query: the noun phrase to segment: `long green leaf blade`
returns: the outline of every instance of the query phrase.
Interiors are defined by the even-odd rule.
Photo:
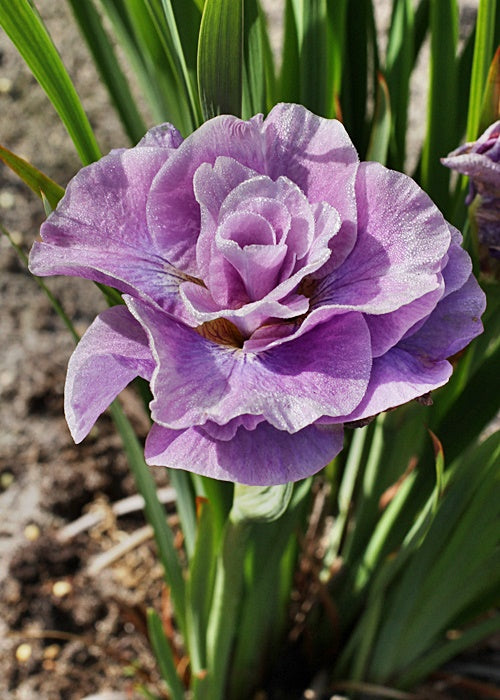
[[[166,682],[170,691],[172,700],[184,700],[184,689],[175,668],[174,660],[171,648],[165,635],[160,617],[154,609],[149,609],[147,613],[148,632],[151,645],[155,654],[162,677]]]
[[[46,197],[50,205],[51,209],[55,209],[57,204],[64,194],[64,189],[47,176],[25,160],[16,155],[4,147],[0,145],[0,159],[23,180],[24,183],[38,196],[42,199],[42,193]]]
[[[391,130],[391,116],[392,118],[390,99],[387,84],[382,74],[378,74],[378,79],[374,119],[367,152],[366,156],[367,160],[372,160],[377,161],[385,165],[387,159]]]
[[[414,13],[412,0],[394,0],[391,24],[389,33],[386,64],[386,73],[387,83],[393,110],[393,124],[395,152],[391,162],[394,167],[400,170],[404,168],[405,156],[408,106],[410,77],[414,62]]]
[[[467,128],[467,140],[472,142],[478,135],[484,90],[491,60],[493,55],[496,7],[496,0],[480,0],[479,4],[476,29],[476,33],[470,90],[469,106]]]
[[[100,151],[86,115],[81,105],[79,98],[59,55],[39,15],[26,0],[11,0],[0,3],[0,24],[16,47],[37,80],[46,93],[67,129],[84,164],[88,164],[100,158]]]
[[[449,208],[449,173],[441,167],[439,158],[453,149],[460,140],[455,121],[456,106],[456,53],[458,34],[458,12],[456,0],[431,0],[431,42],[430,81],[427,130],[422,156],[421,175],[422,186],[446,214]]]
[[[243,43],[243,0],[206,0],[201,23],[198,48],[198,85],[204,118],[208,119],[219,114],[233,114],[237,116],[241,115],[242,89]]]
[[[129,464],[139,491],[144,498],[146,518],[153,528],[160,560],[164,569],[166,581],[170,588],[172,599],[177,621],[182,632],[185,633],[186,628],[185,595],[185,585],[181,565],[174,545],[173,534],[167,523],[165,511],[157,496],[155,483],[144,460],[143,450],[131,425],[119,403],[115,400],[110,408],[111,415],[122,439]]]
[[[100,74],[127,134],[133,144],[137,143],[142,137],[146,131],[146,126],[137,108],[126,78],[119,64],[110,40],[103,26],[101,18],[92,0],[80,1],[82,0],[68,0],[71,8],[94,59],[96,67]]]

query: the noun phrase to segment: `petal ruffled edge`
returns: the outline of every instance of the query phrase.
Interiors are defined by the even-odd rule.
[[[138,376],[150,381],[154,368],[154,361],[148,345],[146,334],[125,306],[114,306],[99,314],[79,342],[69,361],[65,387],[65,413],[67,422],[74,441],[78,443],[84,439],[100,415],[129,383]]]
[[[298,480],[312,475],[320,470],[339,453],[343,445],[343,429],[341,425],[321,426],[311,425],[296,433],[292,434],[277,429],[264,422],[259,424],[254,430],[247,430],[241,425],[232,439],[227,441],[218,440],[208,435],[200,428],[189,428],[185,430],[171,430],[157,425],[153,426],[147,438],[145,451],[146,461],[150,466],[166,466],[190,471],[217,479],[252,485],[276,485]]]

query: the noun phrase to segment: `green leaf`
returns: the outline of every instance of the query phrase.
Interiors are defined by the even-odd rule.
[[[233,523],[258,522],[271,522],[281,517],[285,512],[292,497],[293,491],[293,483],[287,483],[282,485],[268,486],[248,486],[240,484],[235,484],[234,497],[233,505],[230,516]]]
[[[145,510],[146,518],[153,528],[159,556],[164,569],[165,579],[170,588],[173,605],[177,621],[182,632],[186,630],[185,584],[182,569],[174,543],[173,534],[167,523],[165,511],[157,496],[155,483],[144,460],[143,450],[131,425],[119,403],[116,401],[111,404],[110,411],[114,422],[121,436],[130,467],[138,489],[145,501]]]
[[[386,163],[389,145],[391,129],[391,109],[389,93],[386,82],[382,74],[380,72],[377,77],[378,78],[374,119],[367,152],[365,159],[377,161],[383,164]]]
[[[386,76],[391,105],[394,136],[394,153],[390,163],[397,169],[402,170],[405,162],[407,122],[410,77],[414,62],[414,13],[412,0],[393,0],[392,18],[389,32],[386,62]]]
[[[449,660],[479,643],[500,630],[500,613],[490,617],[468,629],[460,632],[458,636],[451,640],[447,640],[429,650],[428,654],[413,662],[409,669],[399,676],[398,683],[402,688],[411,688],[426,678],[434,671],[444,665]]]
[[[57,204],[64,194],[64,189],[57,184],[51,179],[28,162],[13,153],[4,147],[0,145],[0,159],[23,180],[23,181],[35,194],[41,198],[45,196],[52,210],[56,208]]]
[[[107,89],[121,121],[128,136],[133,144],[137,143],[142,137],[146,131],[146,127],[136,105],[130,90],[128,82],[118,62],[111,42],[105,30],[100,16],[92,0],[68,0],[77,22],[91,52],[96,66]]]
[[[329,71],[330,63],[328,59],[327,12],[327,0],[310,0],[301,2],[302,10],[302,39],[300,51],[301,86],[301,103],[316,114],[323,116],[329,116],[328,106],[332,104],[333,90],[332,78]]]
[[[173,123],[185,136],[192,131],[192,125],[188,105],[179,90],[179,83],[171,68],[171,62],[165,53],[165,48],[146,0],[100,0],[113,26],[114,31],[132,67],[152,112],[155,123],[166,121]],[[161,8],[159,14],[163,17]]]
[[[176,1],[177,10],[181,20],[178,24],[171,0],[160,0],[163,13],[163,18],[159,16],[157,0],[147,0],[149,9],[156,23],[160,36],[163,40],[166,54],[170,61],[173,74],[179,86],[180,94],[184,95],[184,100],[188,107],[191,121],[191,131],[201,124],[201,114],[199,101],[196,91],[195,71],[196,45],[193,39],[198,36],[198,29],[200,22],[200,16],[195,6],[188,0],[183,0],[182,6]],[[191,40],[190,45],[192,55],[191,71],[188,67],[180,34],[179,28],[184,30],[183,36],[186,41],[188,36]],[[180,11],[183,6],[184,11]]]
[[[461,138],[456,128],[457,70],[456,54],[458,35],[458,11],[456,0],[431,0],[431,47],[428,113],[426,135],[422,154],[421,173],[421,185],[444,212],[448,212],[450,203],[449,190],[449,172],[440,165],[440,157],[445,155],[455,147]]]
[[[74,87],[51,39],[40,17],[33,7],[25,0],[10,0],[0,3],[0,24],[16,47],[55,108],[68,131],[83,163],[87,164],[99,159],[101,155],[92,130]]]
[[[490,125],[500,117],[500,47],[499,45],[492,62],[488,74],[482,106],[481,117],[478,131],[481,133]]]
[[[348,3],[347,7],[345,51],[344,62],[344,75],[342,81],[341,105],[344,124],[360,155],[361,159],[364,159],[368,143],[369,133],[367,114],[368,95],[375,90],[376,78],[379,67],[378,49],[373,7],[371,0],[360,0],[355,3]]]
[[[196,537],[196,533],[197,529],[193,490],[189,474],[183,470],[177,469],[169,469],[169,479],[177,494],[177,508],[184,538],[186,553],[189,559],[193,553]]]
[[[71,320],[66,313],[58,300],[51,291],[42,278],[32,276],[46,295],[55,311],[70,332],[75,342],[79,341],[80,337],[75,328]],[[28,258],[24,252],[14,241],[10,233],[0,224],[0,230],[7,238],[15,250],[19,258],[26,268],[28,268]]]
[[[278,83],[279,87],[279,99],[286,102],[300,102],[300,87],[301,83],[300,72],[299,34],[298,25],[298,17],[296,12],[294,0],[286,0],[285,9],[283,49],[282,53],[281,70]]]
[[[480,0],[477,18],[476,33],[470,90],[467,130],[467,140],[472,141],[477,138],[480,121],[484,90],[487,79],[489,66],[492,59],[494,48],[494,36],[497,0]]]
[[[161,675],[167,684],[171,695],[172,700],[184,700],[185,695],[183,686],[176,671],[172,650],[166,638],[161,619],[154,609],[150,608],[147,612],[148,633],[151,645],[158,663]]]
[[[248,554],[245,560],[245,587],[238,624],[238,631],[231,665],[229,697],[242,698],[249,695],[259,677],[277,654],[279,647],[283,642],[283,636],[287,622],[287,614],[296,562],[298,547],[297,531],[305,529],[306,507],[310,503],[311,487],[311,478],[294,485],[293,495],[286,511],[280,519],[270,523],[262,523],[252,528],[252,535]]]
[[[252,526],[245,522],[240,521],[235,523],[228,519],[223,536],[221,551],[218,555],[215,585],[206,637],[207,643],[207,685],[209,691],[206,697],[210,700],[218,700],[225,697],[225,688],[227,684],[229,665],[234,638],[237,632],[238,622],[238,614],[242,598],[244,577],[244,563]]]
[[[200,514],[197,525],[197,538],[193,556],[190,565],[187,587],[187,622],[188,646],[192,671],[195,676],[206,668],[206,633],[212,600],[217,554],[214,510],[209,501],[200,502],[199,508]]]
[[[266,96],[269,81],[273,82],[274,69],[272,63],[272,56],[266,43],[268,44],[267,31],[258,0],[244,0],[244,54],[243,71],[242,114],[243,118],[247,119],[256,114],[266,112],[267,102]]]
[[[497,414],[500,407],[500,373],[498,369],[500,365],[500,344],[499,347],[484,360],[479,368],[469,379],[465,387],[437,427],[435,431],[442,441],[446,455],[449,461],[453,460],[470,444],[474,441],[483,429]]]
[[[341,93],[343,76],[343,71],[345,54],[346,32],[346,24],[348,0],[337,0],[328,2],[327,37],[327,41],[329,48],[328,58],[329,64],[329,73],[331,77],[331,88],[329,84],[328,89],[331,93],[330,98],[330,116],[340,118],[342,115],[338,114],[339,102],[339,97]]]
[[[241,115],[243,52],[243,0],[206,0],[201,21],[198,49],[198,85],[203,114],[205,119],[221,114]]]

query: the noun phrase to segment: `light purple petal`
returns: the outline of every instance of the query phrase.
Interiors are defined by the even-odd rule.
[[[345,422],[358,420],[373,416],[394,407],[398,406],[438,388],[447,382],[452,372],[452,366],[448,361],[434,362],[426,362],[399,347],[394,347],[381,357],[374,359],[370,382],[364,398],[351,414],[333,420]]]
[[[76,443],[80,443],[88,433],[99,416],[131,381],[138,376],[150,381],[154,368],[154,361],[148,345],[146,334],[125,306],[116,306],[106,310],[97,317],[81,339],[71,357],[68,368],[65,390],[65,415],[72,435]]]
[[[35,243],[30,256],[30,271],[39,276],[58,274],[76,275],[109,285],[133,295],[146,295],[167,308],[176,303],[180,278],[153,242],[147,226],[145,211],[147,195],[155,174],[174,151],[167,148],[140,147],[114,151],[99,161],[83,169],[73,178],[56,210],[41,227],[42,243]]]
[[[170,430],[154,424],[147,438],[145,452],[147,464],[188,470],[214,478],[252,485],[274,485],[302,479],[320,470],[343,448],[343,432],[341,426],[309,426],[293,434],[278,430],[266,423],[261,423],[253,430],[249,431],[242,427],[238,428],[233,440],[219,441],[211,437],[200,428],[192,428],[185,430]]]
[[[444,360],[464,348],[471,340],[482,332],[483,328],[480,318],[486,307],[485,296],[472,274],[464,286],[442,299],[428,319],[417,332],[403,340],[400,344],[401,348],[412,353],[424,361]]]
[[[174,321],[167,315],[137,300],[128,299],[129,307],[148,333],[157,364],[152,381],[153,400],[151,408],[154,421],[170,428],[179,429],[202,424],[209,420],[223,424],[242,414],[261,415],[276,428],[294,433],[324,415],[334,416],[351,412],[364,395],[370,375],[371,361],[368,329],[360,313],[334,317],[330,323],[320,324],[304,336],[259,355],[211,342],[185,326]]]
[[[159,247],[168,252],[170,262],[188,274],[197,275],[196,245],[200,230],[200,209],[195,197],[193,186],[193,180],[196,170],[204,163],[214,164],[218,157],[224,156],[232,158],[243,165],[260,173],[264,172],[264,161],[262,153],[262,139],[260,134],[259,119],[254,119],[246,122],[231,116],[220,116],[206,122],[183,142],[155,178],[148,202],[148,221],[149,227]]]
[[[264,121],[263,130],[266,141],[266,172],[273,180],[283,174],[298,185],[311,203],[326,202],[339,212],[343,225],[331,244],[333,253],[324,272],[330,271],[341,264],[352,249],[356,239],[356,206],[354,184],[359,161],[355,148],[340,121],[324,119],[313,114],[301,105],[281,104],[274,107]]]
[[[476,186],[480,183],[489,189],[500,190],[500,163],[492,161],[489,156],[476,153],[467,153],[465,154],[446,157],[441,159],[441,163],[445,166],[457,171],[474,179]],[[481,191],[480,187],[477,188]]]
[[[443,295],[444,283],[441,287],[388,314],[374,315],[364,315],[371,335],[372,351],[373,357],[379,357],[393,347],[402,339],[409,329],[414,328],[418,322],[425,320],[434,309]]]
[[[152,127],[138,143],[137,146],[142,147],[155,147],[160,148],[175,149],[179,147],[183,140],[182,136],[178,130],[170,123],[165,123]]]
[[[265,422],[263,416],[247,415],[241,415],[222,425],[217,424],[212,421],[208,421],[201,426],[203,433],[206,433],[210,437],[220,441],[225,441],[233,439],[239,427],[242,426],[246,430],[253,431],[261,422]]]
[[[180,286],[180,294],[185,306],[187,317],[195,320],[197,324],[188,325],[197,325],[221,318],[226,318],[236,325],[245,336],[250,336],[254,330],[271,318],[292,318],[306,313],[309,308],[309,302],[307,298],[298,294],[290,294],[279,301],[273,298],[275,290],[264,299],[246,304],[238,308],[220,309],[219,305],[215,302],[208,290],[194,283],[186,282]]]
[[[438,288],[441,284],[439,275],[443,259],[450,245],[450,231],[442,215],[424,191],[409,177],[388,169],[377,163],[361,163],[358,172],[356,190],[358,205],[358,236],[355,248],[341,267],[321,282],[315,296],[315,305],[328,305],[342,310],[349,309],[374,314],[389,313]]]

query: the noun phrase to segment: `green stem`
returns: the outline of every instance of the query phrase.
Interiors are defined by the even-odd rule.
[[[212,610],[207,629],[208,689],[207,700],[219,700],[225,696],[225,688],[227,681],[229,661],[234,637],[236,630],[244,579],[244,563],[251,526],[248,522],[233,522],[231,519],[227,522],[222,549],[218,559]]]

